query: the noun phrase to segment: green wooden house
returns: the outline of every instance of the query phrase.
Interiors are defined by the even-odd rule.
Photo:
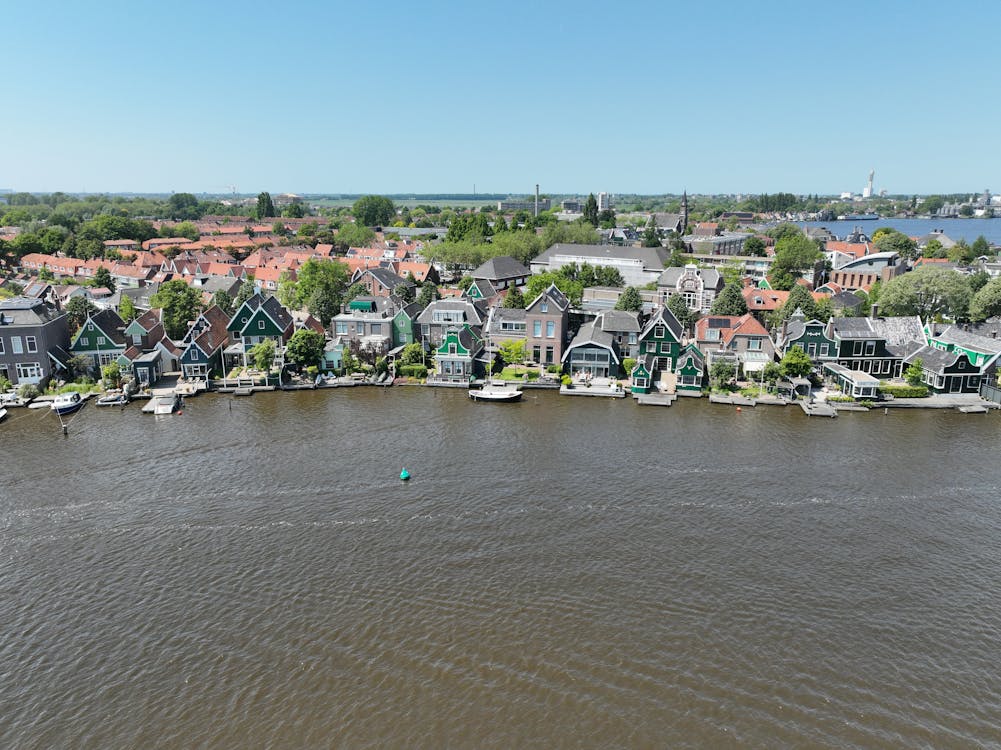
[[[706,380],[706,371],[705,356],[694,343],[690,343],[681,349],[678,356],[676,369],[677,381],[677,388],[678,392],[701,393]]]
[[[779,329],[776,349],[783,355],[794,346],[800,346],[803,350],[813,361],[822,363],[835,360],[837,352],[837,345],[835,340],[826,335],[827,324],[815,319],[807,321],[802,311],[798,308],[787,322]]]
[[[653,354],[642,354],[637,359],[636,363],[630,372],[631,386],[631,392],[636,393],[649,393],[652,388],[655,370],[655,358]]]
[[[456,382],[468,382],[483,371],[482,363],[478,359],[484,350],[482,338],[469,325],[464,325],[460,328],[454,328],[445,332],[441,345],[435,351],[435,379],[439,381]]]
[[[416,317],[420,314],[422,308],[415,302],[402,307],[394,316],[392,325],[393,331],[393,347],[397,348],[411,344],[419,340],[419,328]]]
[[[675,371],[677,360],[681,347],[683,327],[674,314],[665,306],[655,312],[647,322],[639,334],[637,362],[630,373],[632,393],[648,393],[660,382],[668,391],[673,390],[674,384],[671,374]]]
[[[80,355],[91,357],[94,371],[99,371],[101,367],[117,360],[125,351],[128,346],[124,332],[125,324],[121,317],[113,309],[105,309],[90,315],[72,340],[69,353],[74,356]]]

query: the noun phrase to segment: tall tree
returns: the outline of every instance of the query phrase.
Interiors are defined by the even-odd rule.
[[[92,279],[92,283],[94,287],[104,287],[109,289],[113,294],[116,288],[116,284],[109,271],[106,267],[102,265],[96,270]]]
[[[629,286],[621,293],[615,305],[614,309],[618,310],[638,312],[642,310],[642,300],[639,293],[635,287]]]
[[[264,191],[259,194],[257,198],[256,213],[256,218],[261,219],[268,218],[276,216],[276,212],[275,207],[269,192]]]
[[[240,285],[234,304],[234,308],[237,309],[251,297],[255,294],[255,287],[252,277],[247,277]]]
[[[97,311],[97,307],[84,297],[81,296],[71,297],[66,306],[67,320],[70,329],[74,332],[80,328],[89,316]]]
[[[359,198],[352,207],[352,213],[357,223],[369,227],[387,225],[392,221],[396,213],[392,200],[383,196],[375,195],[369,195]]]
[[[970,318],[975,321],[981,321],[1001,315],[1001,277],[989,281],[979,289],[973,296],[969,309]]]
[[[806,377],[813,370],[813,362],[800,345],[795,345],[789,349],[783,357],[779,364],[783,375],[787,377]]]
[[[132,300],[129,296],[122,294],[120,300],[118,310],[119,315],[125,323],[129,323],[138,317],[138,312]]]
[[[921,266],[915,270],[896,277],[881,287],[878,297],[882,312],[887,315],[917,315],[924,319],[948,316],[956,320],[966,320],[972,296],[969,285],[965,278],[951,269],[937,268],[933,266]]]
[[[520,309],[525,307],[525,302],[524,295],[518,287],[511,287],[504,299],[502,307],[510,309]]]
[[[311,329],[303,328],[294,333],[287,344],[286,357],[289,362],[300,367],[317,365],[322,357],[325,344],[325,337],[320,333]]]
[[[233,313],[235,312],[233,299],[229,293],[224,290],[220,290],[215,292],[212,298],[212,305],[217,306],[225,312],[228,316],[232,317]]]
[[[723,289],[713,302],[710,311],[712,315],[740,316],[746,314],[748,310],[746,302],[741,291],[741,287],[739,283],[726,284]]]
[[[690,309],[687,305],[682,294],[673,294],[668,298],[666,307],[671,311],[686,331],[690,331],[700,315],[697,312]]]
[[[776,242],[775,257],[771,271],[771,279],[773,288],[781,290],[790,290],[798,279],[806,271],[813,268],[814,263],[823,256],[816,243],[801,233],[786,236]]]
[[[745,255],[752,256],[762,257],[766,255],[766,246],[764,241],[760,237],[752,236],[745,241],[743,250]]]
[[[163,310],[163,320],[166,333],[171,339],[178,339],[184,336],[188,329],[188,325],[198,314],[201,304],[200,294],[183,280],[176,279],[163,283],[158,290],[150,299],[151,306]]]
[[[583,210],[583,219],[593,227],[597,227],[599,222],[598,217],[598,208],[597,201],[593,193],[591,193],[586,200]]]
[[[652,213],[643,235],[641,243],[643,247],[659,247],[662,245],[657,229],[654,215]]]

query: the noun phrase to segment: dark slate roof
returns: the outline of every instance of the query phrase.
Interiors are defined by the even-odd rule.
[[[557,255],[567,255],[598,260],[609,258],[625,258],[643,261],[644,270],[663,269],[669,257],[669,252],[663,247],[654,248],[626,247],[614,245],[589,245],[556,243],[534,259],[532,263],[548,263],[551,257]]]
[[[602,331],[609,332],[634,332],[638,333],[641,329],[638,313],[630,311],[613,310],[609,310],[601,313],[597,316],[596,321]]]
[[[559,307],[560,310],[566,310],[570,304],[569,300],[566,296],[555,284],[551,284],[548,288],[537,296],[535,300],[526,305],[526,309],[530,309],[539,301],[546,297]]]
[[[111,341],[117,345],[124,345],[126,342],[124,331],[125,323],[115,310],[109,309],[105,309],[91,315],[88,320],[94,323]]]
[[[922,345],[911,352],[904,359],[904,364],[911,364],[917,359],[921,359],[923,368],[936,373],[943,374],[946,367],[949,367],[955,364],[960,356],[967,356],[958,352],[947,352],[928,345]]]
[[[835,317],[831,319],[830,323],[834,332],[841,338],[850,339],[883,338],[888,345],[900,345],[913,341],[920,341],[924,339],[924,333],[920,319],[916,316],[903,316],[899,317],[874,318],[858,317]]]
[[[531,275],[529,269],[511,256],[497,256],[486,261],[473,271],[471,275],[474,279],[484,279],[492,281],[499,280],[507,280]]]
[[[65,314],[43,300],[19,296],[0,301],[0,325],[11,325],[32,326],[43,325]]]
[[[521,308],[508,308],[498,307],[493,309],[493,320],[499,321],[518,322],[525,322],[527,310]]]
[[[418,321],[422,324],[430,324],[443,325],[433,321],[433,314],[435,310],[463,310],[465,314],[465,322],[478,325],[483,322],[486,311],[484,304],[479,300],[474,301],[464,298],[447,298],[440,300],[436,300],[430,303],[418,316]]]
[[[582,326],[565,352],[562,360],[566,360],[572,350],[582,346],[593,345],[608,349],[612,354],[617,364],[620,361],[615,351],[613,336],[609,333],[601,330],[596,326],[596,321],[592,321]]]
[[[985,353],[994,354],[1001,352],[1001,340],[965,330],[953,325],[945,328],[933,337],[937,340],[947,344],[953,344]]]
[[[293,323],[292,316],[276,297],[272,296],[266,299],[262,305],[265,311],[277,324],[280,329],[284,331]]]
[[[659,323],[665,325],[674,335],[679,342],[683,334],[683,327],[674,314],[666,306],[658,309],[649,320],[641,333],[640,338],[644,337]]]
[[[479,291],[482,298],[489,299],[497,294],[497,290],[489,280],[485,279],[474,279],[474,284]],[[468,296],[468,289],[462,296]],[[473,285],[469,285],[471,290]]]
[[[972,326],[969,332],[985,337],[993,339],[1001,339],[1001,318],[995,317],[987,320],[982,323]]]
[[[862,304],[862,299],[851,292],[842,292],[831,296],[831,303],[834,308],[843,309],[854,309]]]
[[[366,269],[362,276],[366,273],[370,274],[385,287],[391,290],[395,289],[398,285],[405,285],[413,287],[413,283],[408,281],[391,270],[384,268],[379,267],[375,268],[370,268]]]

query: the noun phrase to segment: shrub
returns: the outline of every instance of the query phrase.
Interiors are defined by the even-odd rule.
[[[570,375],[564,374],[561,378],[561,384],[564,386],[570,386],[572,383],[572,379]]]
[[[535,380],[540,377],[540,373],[536,370],[527,370],[523,375],[524,378],[528,380]]]
[[[881,395],[892,396],[896,398],[923,398],[929,396],[929,391],[926,385],[915,386],[905,385],[879,384],[879,391]]]
[[[546,372],[555,374],[562,372],[562,365],[558,364],[551,364],[546,366]]]
[[[635,366],[637,362],[636,358],[627,357],[622,360],[622,367],[626,373],[630,373]]]
[[[18,396],[23,399],[32,399],[38,397],[40,394],[39,390],[34,384],[23,384],[17,389]]]
[[[428,370],[427,366],[416,364],[409,364],[400,366],[400,374],[405,377],[424,378],[427,376]]]

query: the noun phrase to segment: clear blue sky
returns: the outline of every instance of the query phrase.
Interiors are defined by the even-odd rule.
[[[528,193],[537,181],[545,192],[819,192],[862,191],[869,168],[876,168],[876,188],[903,193],[1001,191],[997,36],[1000,2],[643,2],[623,3],[335,2],[81,2],[9,3],[4,12],[4,114],[0,132],[0,188],[40,191],[226,192],[231,184],[244,193],[472,192]]]

